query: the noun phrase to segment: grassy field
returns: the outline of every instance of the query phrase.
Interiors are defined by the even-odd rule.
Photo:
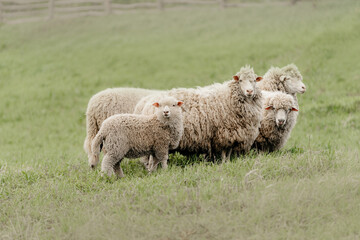
[[[360,233],[360,39],[360,5],[358,1],[319,1],[316,9],[306,2],[294,6],[283,6],[225,9],[207,8],[129,13],[124,15],[15,25],[0,25],[0,239],[360,239]],[[308,89],[305,95],[299,96],[300,114],[291,138],[283,150],[270,154],[250,154],[225,164],[205,163],[196,158],[187,159],[179,155],[171,156],[169,170],[148,175],[137,160],[123,162],[126,178],[119,180],[101,178],[99,170],[90,172],[82,147],[85,136],[85,112],[88,100],[93,94],[108,87],[125,86],[161,89],[202,86],[227,80],[245,64],[251,64],[258,75],[263,75],[270,66],[282,66],[292,62],[298,65]]]

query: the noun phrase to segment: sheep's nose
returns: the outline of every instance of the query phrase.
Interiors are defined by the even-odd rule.
[[[170,112],[168,111],[164,111],[164,114],[168,114]]]
[[[245,91],[249,94],[252,94],[253,92],[253,90],[247,90]]]
[[[306,87],[304,86],[302,86],[302,92],[304,93],[306,91]]]
[[[283,125],[285,122],[285,120],[283,119],[279,119],[278,121],[279,125]]]

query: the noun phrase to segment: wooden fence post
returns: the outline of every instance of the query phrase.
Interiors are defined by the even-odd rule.
[[[52,19],[54,16],[54,0],[49,0],[49,19]]]
[[[0,22],[1,24],[4,20],[3,19],[3,11],[2,4],[2,0],[0,0]]]
[[[219,0],[220,6],[220,8],[224,9],[226,6],[226,0]]]
[[[111,14],[111,0],[104,0],[105,12],[105,14]]]
[[[160,11],[164,10],[164,5],[163,0],[157,0],[158,4],[158,8]]]

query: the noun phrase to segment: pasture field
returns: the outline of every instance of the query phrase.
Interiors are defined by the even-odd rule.
[[[295,6],[276,6],[223,9],[206,7],[164,11],[142,11],[115,16],[97,17],[16,25],[0,25],[0,239],[360,239],[360,233],[360,14],[360,2],[355,0],[331,1],[323,0],[313,9],[311,2],[301,2]],[[169,169],[148,175],[137,160],[122,162],[125,178],[120,180],[101,178],[99,169],[91,172],[87,165],[87,159],[82,147],[85,136],[85,112],[88,100],[93,94],[108,87],[125,86],[161,89],[202,86],[227,80],[245,64],[250,64],[258,75],[263,75],[270,66],[283,66],[292,62],[297,63],[309,91],[299,97],[300,109],[298,122],[287,145],[281,151],[269,154],[258,154],[254,152],[225,164],[204,163],[197,157],[187,158],[177,155],[171,156]]]

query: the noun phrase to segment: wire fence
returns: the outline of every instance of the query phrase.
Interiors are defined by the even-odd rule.
[[[270,0],[246,1],[218,0],[144,0],[148,2],[129,0],[0,0],[0,23],[17,23],[35,21],[45,21],[57,18],[70,18],[84,16],[98,16],[112,14],[120,14],[126,11],[137,9],[156,9],[163,12],[166,8],[172,8],[180,6],[211,5],[221,8],[234,7],[259,6],[264,4],[279,5],[294,4],[299,0],[280,0],[275,2]]]

